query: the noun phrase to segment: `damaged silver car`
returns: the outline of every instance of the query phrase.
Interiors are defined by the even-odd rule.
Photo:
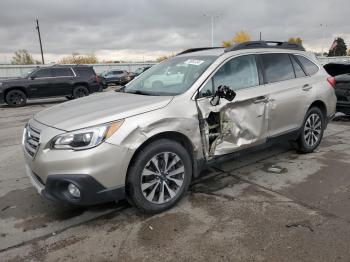
[[[23,143],[27,173],[39,193],[50,199],[76,205],[90,205],[127,198],[130,203],[144,211],[154,213],[168,209],[177,203],[189,187],[191,180],[197,177],[203,168],[222,159],[227,159],[241,152],[282,140],[292,141],[301,153],[309,153],[319,146],[328,121],[335,114],[336,100],[334,89],[334,79],[327,74],[313,55],[305,52],[301,46],[289,43],[260,41],[244,43],[230,48],[200,48],[188,50],[151,68],[132,81],[119,92],[107,92],[54,106],[35,115],[26,126],[23,135]]]

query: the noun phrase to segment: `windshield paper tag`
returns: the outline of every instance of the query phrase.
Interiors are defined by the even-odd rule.
[[[196,66],[200,65],[206,61],[201,60],[189,59],[187,60],[183,63],[191,65],[196,65]]]

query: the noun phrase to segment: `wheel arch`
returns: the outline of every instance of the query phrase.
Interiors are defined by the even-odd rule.
[[[28,99],[28,93],[25,87],[21,86],[12,86],[14,87],[10,87],[5,90],[4,94],[4,98],[6,101],[6,97],[9,92],[13,90],[19,90],[23,92],[24,92],[24,93]]]
[[[152,136],[143,142],[137,149],[133,154],[133,155],[128,165],[127,172],[127,176],[126,174],[125,180],[127,180],[128,173],[135,159],[138,155],[140,151],[151,143],[159,139],[168,139],[179,143],[187,150],[191,157],[192,165],[192,173],[194,177],[198,177],[198,170],[196,158],[197,155],[194,146],[189,138],[185,135],[179,132],[173,131],[167,131],[165,132],[159,133]]]
[[[74,83],[72,89],[72,93],[74,89],[79,86],[83,86],[87,88],[90,94],[91,92],[90,87],[88,83],[86,82],[76,82],[78,83]]]
[[[321,100],[317,100],[313,102],[308,109],[308,110],[312,108],[312,107],[316,107],[320,109],[322,111],[324,118],[325,122],[327,119],[328,114],[327,112],[327,108],[326,104],[322,101]]]

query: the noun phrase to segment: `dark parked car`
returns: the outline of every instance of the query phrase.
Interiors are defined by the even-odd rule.
[[[56,65],[49,67],[39,67],[28,73],[25,77],[5,80],[0,80],[0,103],[5,102],[10,106],[18,107],[26,105],[27,99],[36,98],[58,97],[63,96],[69,99],[74,99],[88,95],[93,92],[100,91],[101,87],[99,79],[94,70],[91,66],[66,66]]]
[[[152,67],[150,66],[147,66],[143,67],[137,68],[133,74],[134,76],[135,77],[146,71],[150,68]]]
[[[335,77],[336,84],[335,88],[337,99],[337,111],[345,114],[350,115],[350,63],[330,63],[323,66],[330,75]]]
[[[129,82],[132,78],[132,76],[125,70],[108,70],[110,71],[105,71],[103,72],[99,75],[104,88],[105,88],[109,85],[107,84],[123,85]]]

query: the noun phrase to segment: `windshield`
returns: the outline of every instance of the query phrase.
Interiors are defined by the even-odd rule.
[[[39,68],[33,68],[26,70],[23,74],[23,78],[28,78],[31,74],[32,73],[38,69]]]
[[[181,94],[188,90],[192,85],[217,57],[214,56],[187,56],[183,57],[175,57],[165,61],[152,67],[136,78],[125,87],[125,92],[147,95],[160,95],[158,96],[176,95]]]

